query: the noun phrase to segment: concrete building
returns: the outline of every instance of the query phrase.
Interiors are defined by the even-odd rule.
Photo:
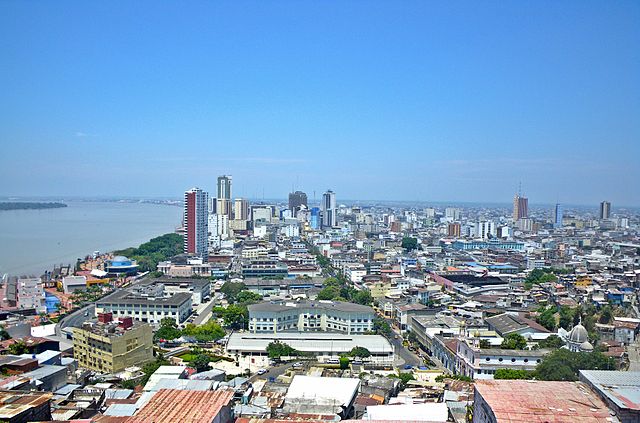
[[[46,312],[45,293],[40,278],[19,278],[17,284],[17,304],[20,309],[35,309],[37,313]]]
[[[132,366],[141,366],[145,363],[153,360],[153,333],[151,327],[147,324],[128,317],[122,318],[118,321],[113,321],[111,312],[99,315],[97,320],[85,322],[81,328],[73,328],[73,334],[74,356],[78,361],[81,367],[87,368],[102,373],[114,374]]]
[[[255,333],[272,333],[298,331],[309,332],[327,331],[332,332],[340,332],[350,334],[361,334],[373,330],[374,311],[371,307],[350,303],[334,301],[304,301],[302,302],[284,302],[280,303],[264,302],[248,306],[249,314],[249,331]]]
[[[172,278],[171,278],[164,278],[143,282],[138,285],[145,286],[162,286],[162,296],[173,296],[180,293],[184,293],[191,295],[192,303],[198,305],[208,300],[211,296],[211,281],[207,279]]]
[[[238,198],[234,202],[234,220],[239,221],[244,221],[248,220],[249,215],[249,211],[248,202],[246,199]]]
[[[340,378],[309,376],[295,375],[285,396],[284,407],[285,412],[300,414],[334,414],[346,419],[353,415],[354,405],[355,401],[360,385],[360,379],[356,378]]]
[[[528,198],[522,197],[519,193],[514,196],[513,207],[513,221],[516,222],[521,219],[528,217]]]
[[[178,293],[169,297],[164,297],[144,296],[124,290],[119,290],[97,301],[95,306],[96,314],[113,312],[113,316],[118,318],[129,317],[153,324],[159,324],[163,318],[169,317],[175,320],[178,325],[183,322],[188,318],[192,311],[192,295],[185,293]]]
[[[322,207],[322,228],[326,228],[331,229],[337,225],[337,216],[336,201],[336,197],[334,191],[329,190],[323,194]]]
[[[457,362],[458,373],[475,379],[493,379],[496,370],[501,369],[526,370],[531,372],[541,362],[543,357],[552,351],[546,349],[532,350],[514,350],[495,348],[481,349],[470,345],[464,341],[457,342]]]
[[[250,360],[254,365],[268,366],[270,361],[266,349],[270,342],[282,342],[297,350],[314,356],[319,362],[328,363],[338,363],[340,355],[349,353],[355,347],[360,346],[368,349],[372,355],[365,360],[371,363],[382,365],[392,365],[394,361],[394,348],[387,339],[379,335],[352,335],[333,333],[316,333],[312,334],[301,332],[293,332],[273,334],[261,333],[246,333],[234,332],[229,338],[226,349],[228,353]]]
[[[609,219],[611,214],[611,203],[607,201],[602,201],[600,204],[600,211],[599,216],[600,220],[602,220]]]
[[[115,276],[124,274],[129,275],[133,275],[137,274],[138,270],[138,265],[136,261],[128,258],[124,256],[116,256],[109,260],[106,260],[104,265],[106,273],[109,275]]]
[[[293,217],[297,217],[297,213],[301,210],[302,206],[307,207],[307,194],[301,191],[296,191],[289,194],[288,205]]]
[[[185,231],[184,240],[184,252],[188,254],[193,254],[199,257],[206,259],[208,255],[208,194],[204,191],[196,187],[185,192],[184,199],[184,227]]]
[[[86,290],[87,286],[87,280],[86,276],[67,276],[62,279],[63,292],[66,294],[71,293],[77,290]]]
[[[169,261],[158,262],[157,270],[170,277],[181,277],[186,278],[194,276],[211,277],[213,268],[212,264],[203,262],[201,258],[184,257],[186,258],[178,260],[173,259]]]

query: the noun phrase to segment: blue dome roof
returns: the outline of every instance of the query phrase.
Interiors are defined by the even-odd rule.
[[[131,260],[124,256],[116,256],[110,261],[117,262],[122,262],[129,261]]]

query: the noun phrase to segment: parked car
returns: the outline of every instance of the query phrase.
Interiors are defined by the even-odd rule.
[[[257,373],[258,375],[262,375],[266,373],[267,373],[267,369],[262,368],[258,370]]]

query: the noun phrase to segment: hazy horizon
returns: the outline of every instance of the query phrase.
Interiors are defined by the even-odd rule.
[[[155,2],[115,3],[67,2],[0,2],[0,88],[3,98],[0,109],[0,194],[10,196],[119,196],[178,197],[195,185],[213,193],[217,175],[232,174],[234,197],[284,198],[293,186],[319,198],[330,187],[341,198],[378,198],[382,201],[509,203],[520,186],[531,204],[597,205],[604,199],[625,207],[640,207],[640,118],[640,2],[564,2],[504,3],[356,2],[310,3],[278,2],[160,3]]]

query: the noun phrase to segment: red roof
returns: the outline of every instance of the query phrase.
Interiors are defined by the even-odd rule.
[[[572,422],[589,423],[604,422],[610,415],[609,410],[599,397],[579,382],[560,382],[538,381],[508,380],[478,380],[475,385],[476,391],[490,406],[498,422],[511,423],[521,423],[552,422],[557,423]]]
[[[220,412],[222,408],[229,405],[233,396],[233,392],[228,390],[206,391],[175,390],[171,389],[162,389],[153,396],[149,402],[132,417],[126,420],[126,423],[147,423],[151,422],[158,423],[206,423],[213,422]]]

